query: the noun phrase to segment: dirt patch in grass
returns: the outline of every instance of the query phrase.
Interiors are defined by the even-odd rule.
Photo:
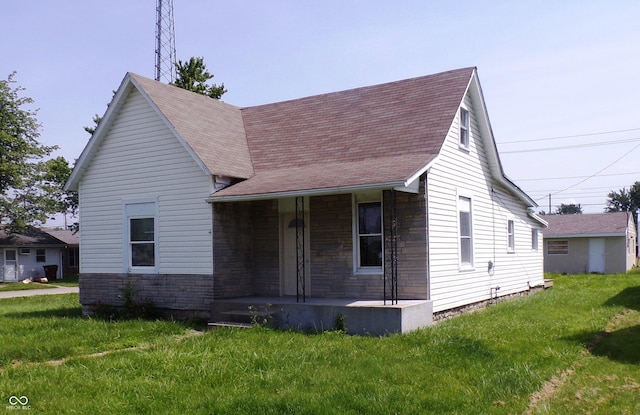
[[[640,385],[632,379],[621,379],[615,374],[606,375],[602,377],[590,376],[586,385],[584,379],[573,379],[577,371],[582,367],[588,365],[588,360],[594,356],[604,356],[616,360],[607,344],[614,334],[636,322],[640,313],[634,310],[625,310],[612,318],[607,324],[604,330],[596,334],[591,342],[587,344],[587,348],[571,367],[562,371],[556,376],[543,383],[542,387],[531,395],[528,407],[524,414],[529,415],[533,414],[542,406],[558,398],[561,389],[572,382],[577,384],[572,386],[577,389],[573,397],[577,401],[584,401],[590,399],[595,399],[597,404],[604,404],[609,396],[598,387],[606,384],[608,392],[616,394],[614,389],[633,391],[640,389]]]

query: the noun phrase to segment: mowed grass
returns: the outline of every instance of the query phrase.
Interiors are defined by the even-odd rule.
[[[449,319],[424,330],[381,338],[353,336],[332,332],[312,334],[262,329],[245,330],[223,329],[200,334],[178,323],[134,321],[108,322],[81,317],[76,295],[0,300],[0,390],[5,403],[11,395],[28,397],[31,409],[41,413],[173,414],[177,413],[302,414],[424,413],[429,414],[582,414],[640,413],[640,317],[640,274],[598,276],[593,275],[555,276],[555,288],[523,298],[503,302],[478,312]]]

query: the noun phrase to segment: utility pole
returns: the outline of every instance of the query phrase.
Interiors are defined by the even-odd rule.
[[[155,80],[170,83],[176,80],[176,70],[175,65],[176,61],[175,39],[173,5],[173,0],[157,0],[156,9],[156,27],[155,32],[156,36],[155,61]]]

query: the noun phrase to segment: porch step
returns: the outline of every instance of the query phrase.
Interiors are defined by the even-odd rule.
[[[544,288],[547,289],[553,287],[554,283],[553,284],[553,279],[545,279],[544,282]]]
[[[212,322],[208,323],[208,328],[210,329],[221,328],[240,328],[244,329],[253,328],[253,325],[249,323],[233,322],[225,322],[221,321],[219,322]]]

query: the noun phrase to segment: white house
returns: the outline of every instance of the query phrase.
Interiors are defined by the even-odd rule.
[[[97,302],[119,304],[123,285],[132,283],[140,295],[175,316],[197,315],[220,321],[250,304],[273,304],[274,320],[284,325],[306,328],[331,327],[337,314],[344,316],[350,331],[376,333],[406,331],[429,324],[434,314],[543,286],[542,230],[546,223],[531,212],[536,203],[506,177],[502,169],[475,68],[465,68],[427,76],[254,107],[241,108],[130,73],[126,75],[103,119],[79,159],[66,187],[79,190],[81,242],[80,297],[86,312]]]
[[[45,277],[52,279],[62,278],[63,266],[63,253],[68,246],[66,243],[44,231],[33,227],[28,227],[22,234],[13,234],[0,229],[0,258],[2,258],[2,267],[0,267],[0,281],[7,282],[12,282]]]

